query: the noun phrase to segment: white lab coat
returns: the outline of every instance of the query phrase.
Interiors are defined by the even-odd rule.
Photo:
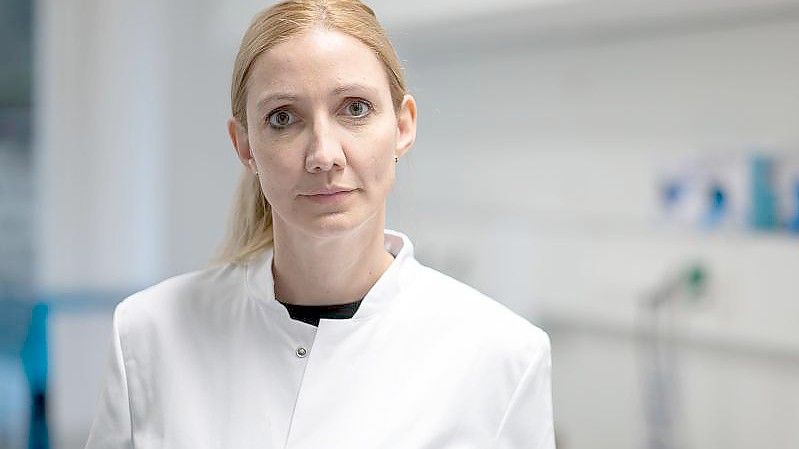
[[[176,276],[128,297],[116,307],[113,320],[113,350],[104,388],[86,448],[289,449],[468,449],[554,449],[550,370],[550,346],[547,334],[489,297],[414,260],[412,243],[401,233],[385,230],[385,245],[396,259],[368,293],[351,319],[321,319],[318,327],[290,318],[286,308],[274,299],[271,249],[244,265],[231,264]]]

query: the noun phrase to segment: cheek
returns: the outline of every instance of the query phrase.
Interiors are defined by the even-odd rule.
[[[374,153],[368,162],[370,168],[372,181],[377,184],[383,184],[389,186],[393,182],[395,174],[395,163],[393,157],[393,152],[389,142],[384,142],[381,148],[387,148],[387,150]]]
[[[259,181],[261,188],[263,194],[267,202],[271,205],[275,205],[275,199],[280,197],[276,195],[273,189],[274,185],[272,178],[268,173],[262,172],[259,177]]]
[[[265,193],[268,194],[280,193],[288,189],[292,184],[291,177],[286,169],[281,169],[281,166],[275,165],[274,161],[266,159],[264,162],[260,181]]]
[[[260,167],[261,171],[272,177],[284,175],[292,167],[296,164],[296,151],[292,151],[292,142],[276,141],[260,135],[250,141],[253,154]]]
[[[258,164],[260,174],[259,181],[263,192],[270,204],[279,203],[293,184],[292,177],[292,171],[284,160],[278,156],[287,152],[271,151],[264,151],[262,148],[258,150],[254,150],[254,156]]]
[[[374,181],[391,183],[393,181],[395,168],[394,153],[396,145],[396,141],[394,132],[393,121],[387,121],[381,129],[379,133],[375,133],[369,145],[373,150],[369,159],[369,163],[372,168],[372,177]]]

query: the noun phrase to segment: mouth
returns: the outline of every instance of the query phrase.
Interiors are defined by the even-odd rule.
[[[306,195],[301,195],[301,197],[305,198],[317,203],[326,204],[331,204],[340,202],[350,197],[355,192],[354,188],[353,190],[344,190],[334,191],[323,193],[310,194]]]

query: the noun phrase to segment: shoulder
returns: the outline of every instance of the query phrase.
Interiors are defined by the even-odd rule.
[[[239,296],[239,291],[243,292],[243,269],[239,265],[225,264],[176,275],[126,297],[115,307],[114,318],[121,332],[130,331],[170,323],[177,319],[190,319],[200,313],[208,313]]]
[[[546,332],[503,304],[472,287],[439,271],[418,263],[412,282],[408,286],[410,302],[421,301],[414,307],[424,311],[424,315],[440,323],[445,323],[447,332],[455,334],[478,347],[483,347],[500,354],[505,354],[513,358],[527,359],[550,353],[550,339]]]

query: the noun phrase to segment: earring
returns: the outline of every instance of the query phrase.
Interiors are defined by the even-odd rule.
[[[257,169],[257,166],[255,166],[254,159],[255,158],[250,158],[249,161],[251,167],[256,167],[254,170],[254,174],[257,176],[259,176],[259,173]]]
[[[398,163],[398,156],[395,155],[394,157],[395,163]]]

